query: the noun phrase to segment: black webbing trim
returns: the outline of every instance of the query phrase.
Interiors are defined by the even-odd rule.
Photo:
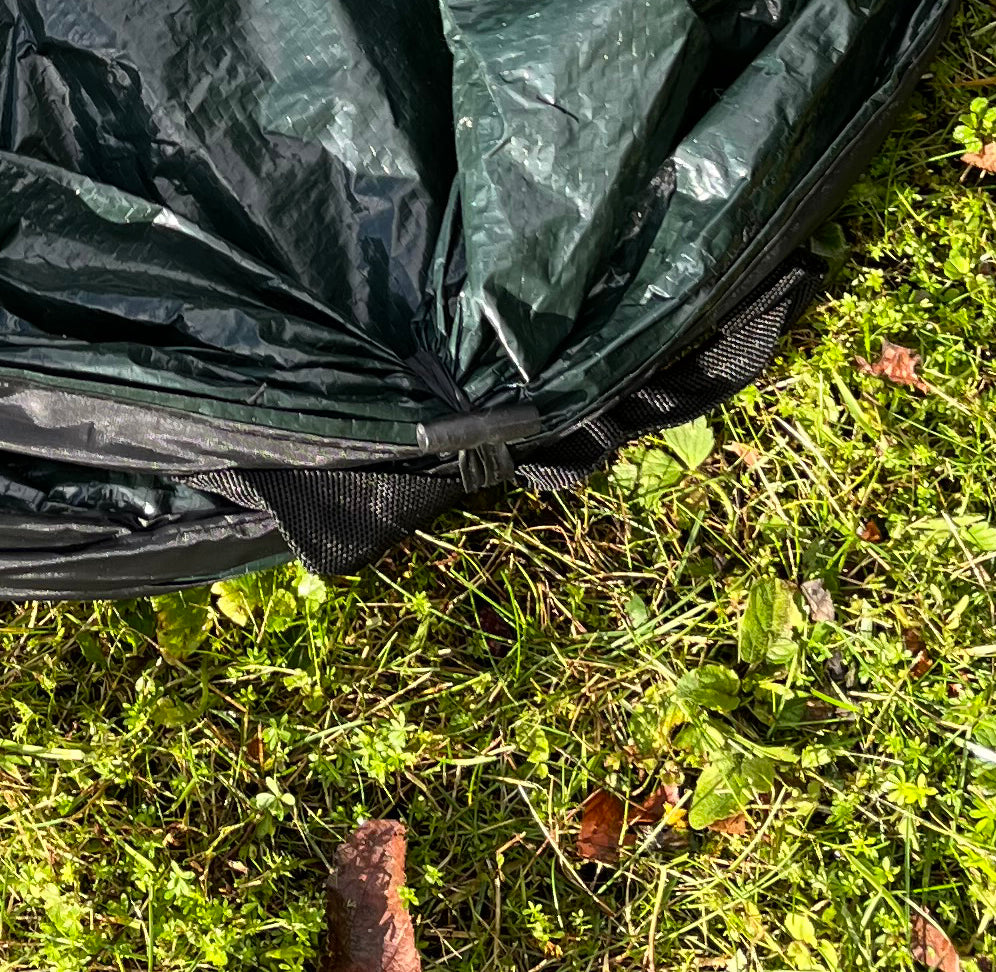
[[[228,470],[185,478],[186,485],[221,495],[241,507],[271,514],[292,552],[314,573],[335,575],[352,572],[370,563],[440,513],[452,506],[464,492],[459,479],[378,471],[277,469],[273,470]]]
[[[554,490],[574,485],[605,465],[622,445],[645,434],[684,424],[708,412],[758,379],[771,362],[781,333],[798,319],[821,287],[825,271],[823,263],[806,254],[798,254],[783,266],[722,323],[707,343],[670,366],[657,372],[643,388],[616,404],[613,408],[541,450],[542,459],[520,463],[516,473],[520,481],[536,490]]]

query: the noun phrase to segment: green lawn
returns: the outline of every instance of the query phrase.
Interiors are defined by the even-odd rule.
[[[965,118],[974,99],[996,96],[996,25],[991,2],[972,0],[899,128],[824,235],[839,264],[824,300],[786,340],[767,380],[697,427],[646,441],[584,491],[549,497],[494,491],[358,576],[323,583],[294,568],[192,594],[123,604],[6,606],[0,616],[0,970],[297,970],[313,968],[323,925],[323,879],[336,846],[362,817],[400,817],[409,827],[409,904],[426,967],[459,970],[898,970],[912,968],[910,925],[927,913],[953,940],[969,972],[988,972],[996,955],[996,615],[992,576],[996,559],[996,363],[996,178],[966,173],[959,156],[977,140],[996,140],[996,117]],[[614,866],[585,862],[575,850],[583,801],[600,787],[638,802],[664,782],[678,783],[685,814],[639,829]],[[927,393],[859,372],[854,357],[876,361],[885,338],[920,353]],[[837,620],[811,621],[795,584],[823,582]],[[703,826],[744,809],[747,833],[727,836]]]

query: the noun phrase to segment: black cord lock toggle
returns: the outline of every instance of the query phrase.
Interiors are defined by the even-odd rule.
[[[463,486],[469,493],[511,479],[514,475],[514,463],[507,444],[539,433],[542,427],[538,410],[528,403],[510,406],[455,413],[430,423],[419,424],[417,428],[417,442],[423,454],[434,455],[458,453]]]
[[[508,444],[539,433],[543,429],[539,413],[533,404],[524,404],[476,409],[439,357],[423,348],[405,362],[422,383],[453,410],[451,414],[431,422],[418,424],[416,432],[418,445],[424,455],[457,455],[464,489],[469,493],[513,479],[515,466]]]

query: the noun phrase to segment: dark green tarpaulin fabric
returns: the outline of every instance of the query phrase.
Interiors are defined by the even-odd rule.
[[[452,413],[454,396],[474,410],[530,403],[540,422],[522,448],[547,442],[601,410],[706,333],[734,289],[795,247],[846,186],[848,159],[883,135],[882,120],[908,87],[956,4],[946,0],[266,0],[0,0],[0,451],[0,513],[30,524],[86,523],[78,546],[92,546],[97,523],[151,538],[160,527],[245,513],[170,480],[174,475],[228,468],[353,467],[373,462],[419,463],[416,429]],[[265,544],[245,559],[272,559],[280,543],[260,525]],[[429,355],[437,380],[412,362]]]

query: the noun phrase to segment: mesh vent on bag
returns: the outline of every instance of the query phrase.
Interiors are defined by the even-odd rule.
[[[242,507],[271,514],[292,551],[310,571],[322,574],[341,574],[353,571],[371,562],[453,504],[463,492],[459,479],[372,471],[310,470],[277,469],[273,470],[228,470],[186,478],[187,485],[223,496]]]

